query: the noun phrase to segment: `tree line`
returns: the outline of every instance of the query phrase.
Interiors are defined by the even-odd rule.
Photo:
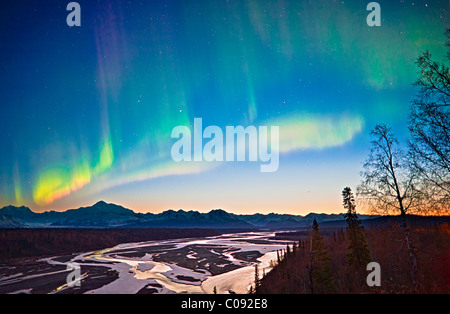
[[[416,61],[419,77],[415,83],[418,89],[417,95],[410,106],[408,120],[409,137],[405,144],[400,143],[390,127],[384,124],[377,124],[371,131],[370,150],[361,173],[362,181],[357,190],[358,200],[374,214],[390,214],[399,215],[401,219],[401,226],[389,228],[388,232],[394,232],[400,242],[400,249],[405,248],[406,255],[397,261],[402,264],[397,269],[408,270],[407,276],[410,287],[402,289],[412,292],[421,290],[419,277],[424,273],[418,274],[418,254],[419,250],[417,242],[421,235],[414,235],[408,219],[408,214],[431,215],[448,215],[450,210],[450,70],[448,62],[450,58],[450,29],[446,29],[448,53],[444,60],[436,61],[428,51],[421,53]],[[311,238],[306,242],[300,241],[279,255],[276,270],[272,277],[284,275],[285,286],[280,286],[280,293],[288,293],[294,291],[305,293],[328,293],[336,291],[336,282],[331,271],[331,261],[316,221],[314,221]],[[344,209],[346,209],[347,231],[346,229],[347,259],[343,272],[351,274],[350,278],[340,279],[338,291],[365,292],[361,281],[367,273],[365,267],[372,260],[364,230],[356,214],[356,203],[351,189],[347,187],[342,192]],[[449,247],[438,243],[448,243],[448,234],[445,227],[443,232],[436,236],[436,242],[428,245],[434,249],[435,264],[429,266],[434,267],[448,257]],[[252,292],[263,292],[273,291],[255,279],[255,287]],[[297,267],[287,266],[289,259],[296,259]],[[444,266],[443,276],[448,279],[450,271]],[[385,243],[387,252],[391,243]],[[335,243],[341,235],[334,236]],[[372,241],[380,244],[380,238]],[[359,289],[354,285],[358,281]],[[435,228],[442,231],[442,226]],[[282,269],[290,269],[287,273]]]
[[[419,77],[415,84],[419,90],[410,107],[408,123],[409,136],[406,145],[401,145],[389,126],[378,124],[371,132],[372,139],[370,152],[364,164],[363,180],[358,189],[358,196],[369,207],[372,212],[386,214],[399,214],[402,218],[402,224],[405,242],[408,249],[412,281],[416,282],[417,261],[415,244],[412,238],[407,218],[407,214],[425,214],[446,215],[450,214],[450,104],[450,76],[449,69],[450,51],[449,50],[445,61],[436,61],[428,51],[423,52],[416,61],[419,71]],[[447,40],[446,45],[450,48],[450,28],[446,32]]]
[[[294,242],[291,246],[287,245],[285,250],[281,250],[277,251],[277,261],[271,265],[276,268],[275,275],[271,271],[268,275],[269,281],[278,275],[285,276],[280,281],[285,283],[281,287],[281,291],[273,292],[273,284],[267,284],[265,273],[261,279],[259,276],[258,265],[255,265],[255,282],[249,293],[317,293],[321,294],[326,293],[334,293],[341,289],[336,287],[336,282],[333,274],[332,259],[328,252],[328,247],[319,229],[319,225],[314,218],[312,226],[312,234],[306,239]],[[358,282],[355,284],[361,287],[365,274],[365,266],[371,261],[369,249],[364,233],[364,229],[356,213],[356,206],[354,197],[350,188],[346,187],[342,192],[344,208],[348,209],[345,215],[347,223],[346,232],[339,231],[333,235],[334,241],[342,241],[346,236],[348,245],[347,248],[346,262],[347,270],[353,274],[347,280]]]
[[[355,198],[350,188],[346,187],[342,192],[343,205],[346,210],[346,228],[320,230],[319,225],[315,219],[308,235],[289,245],[285,249],[277,251],[277,259],[271,263],[271,271],[260,276],[259,266],[255,265],[255,280],[248,293],[265,294],[309,294],[348,293],[450,293],[450,269],[448,263],[450,256],[450,224],[439,222],[425,226],[421,223],[411,224],[416,251],[416,258],[421,267],[416,270],[414,279],[411,275],[408,247],[404,243],[403,226],[393,219],[390,224],[372,226],[364,228],[356,212]],[[372,286],[367,283],[369,272],[367,268],[370,262],[379,263],[381,270],[379,280],[381,285]]]

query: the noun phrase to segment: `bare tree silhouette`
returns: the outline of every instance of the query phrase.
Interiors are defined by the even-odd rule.
[[[364,171],[361,173],[363,177],[363,181],[358,188],[358,197],[360,195],[372,211],[376,213],[391,214],[400,214],[404,231],[411,264],[411,277],[414,285],[416,283],[415,276],[417,268],[417,260],[414,246],[407,220],[407,214],[419,208],[420,194],[415,187],[417,180],[415,173],[411,171],[404,152],[400,149],[396,138],[387,126],[380,124],[375,127],[370,133],[374,138],[371,143],[371,149],[368,157],[364,165]]]
[[[411,106],[408,126],[411,137],[409,142],[410,150],[410,157],[412,169],[420,176],[421,180],[420,190],[423,195],[423,201],[422,210],[439,214],[450,213],[449,203],[450,199],[450,79],[449,66],[443,62],[438,62],[433,59],[430,53],[426,51],[419,56],[416,63],[419,69],[419,78],[416,84],[420,89]],[[447,29],[447,46],[450,46],[450,29]],[[450,61],[450,50],[447,56]]]

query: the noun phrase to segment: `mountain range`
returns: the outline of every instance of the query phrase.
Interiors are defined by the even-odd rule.
[[[91,206],[67,210],[62,212],[50,211],[39,213],[34,212],[28,207],[7,206],[0,209],[0,228],[194,228],[249,229],[291,229],[310,226],[315,218],[319,222],[344,222],[344,214],[321,214],[311,213],[305,216],[272,213],[265,214],[240,215],[227,212],[221,209],[214,209],[207,213],[201,213],[197,211],[173,210],[168,210],[158,214],[148,213],[137,213],[119,205],[99,201]],[[374,216],[360,215],[361,219],[375,218]]]

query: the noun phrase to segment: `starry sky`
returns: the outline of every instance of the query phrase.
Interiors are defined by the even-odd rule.
[[[436,59],[441,60],[446,53],[444,31],[449,25],[449,1],[378,1],[381,8],[381,27],[369,27],[366,22],[368,1],[298,0],[280,0],[78,1],[81,8],[81,27],[69,27],[66,23],[68,0],[31,1],[2,1],[0,13],[0,205],[26,205],[35,211],[62,210],[90,205],[100,200],[120,204],[136,211],[157,213],[169,209],[197,210],[203,212],[218,208],[237,213],[274,212],[304,215],[310,212],[342,213],[341,190],[348,185],[355,191],[360,181],[360,172],[369,149],[369,131],[378,123],[389,124],[400,139],[406,138],[408,108],[417,90],[412,85],[417,78],[416,58],[422,51],[429,50]],[[194,118],[202,118],[204,126],[279,126],[279,167],[276,172],[260,173],[260,162],[176,162],[171,159],[172,129],[177,126],[193,127]]]

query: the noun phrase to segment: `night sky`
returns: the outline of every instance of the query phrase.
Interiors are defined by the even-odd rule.
[[[60,210],[90,205],[101,199],[143,212],[159,212],[169,209],[197,210],[205,212],[218,207],[234,213],[274,212],[295,214],[343,212],[341,194],[342,188],[349,186],[355,191],[360,179],[359,174],[369,149],[369,132],[378,122],[390,125],[401,140],[407,137],[408,109],[417,90],[413,85],[417,78],[416,57],[427,49],[439,61],[446,53],[444,31],[449,25],[449,1],[378,1],[381,7],[381,27],[369,27],[366,22],[368,1],[297,0],[287,1],[248,0],[120,1],[78,1],[81,7],[81,27],[69,27],[66,23],[68,1],[16,1],[2,2],[0,13],[0,205],[26,205],[35,211]],[[260,173],[260,162],[176,162],[171,159],[172,129],[180,125],[192,127],[195,118],[202,118],[204,126],[280,126],[280,158],[278,172]]]

